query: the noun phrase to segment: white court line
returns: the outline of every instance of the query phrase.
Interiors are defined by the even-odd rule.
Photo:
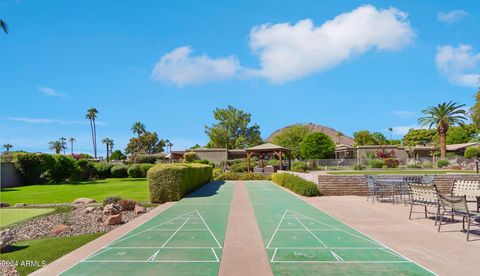
[[[306,225],[302,223],[304,222],[302,222],[297,218],[296,220],[305,227],[305,228],[310,234],[314,236],[317,241],[318,241],[327,248],[329,247],[321,240],[309,229],[305,226]]]
[[[336,261],[343,261],[345,260],[334,252],[335,251],[329,250],[332,255],[338,260]]]
[[[276,255],[278,248],[275,248],[274,252],[271,259],[271,261],[272,263]]]
[[[212,249],[210,248],[218,249],[222,249],[219,247],[187,247],[189,246],[183,247],[168,247],[166,246],[162,248],[165,249],[203,249]],[[114,249],[158,249],[159,247],[157,246],[155,247],[109,247],[107,248]]]
[[[273,261],[273,263],[331,263],[335,264],[354,263],[362,263],[375,264],[402,263],[410,263],[412,262],[405,260],[407,261],[340,261],[342,262],[336,261]]]
[[[278,231],[307,231],[307,229],[278,229]],[[312,231],[338,231],[335,229],[309,229]]]
[[[212,251],[215,257],[217,262],[219,262],[219,259],[214,249],[215,248],[211,248]]]
[[[200,260],[196,261],[188,260],[159,260],[155,261],[141,260],[107,260],[91,261],[86,260],[80,262],[87,263],[217,263],[217,261],[213,260],[212,261],[208,260]]]
[[[100,252],[98,252],[86,258],[89,259],[90,259],[96,256],[104,253],[110,250],[112,248],[107,248],[107,250],[100,250]]]
[[[319,249],[326,250],[330,249],[339,250],[343,250],[341,249],[350,250],[380,250],[384,248],[380,247],[327,247],[329,248],[321,247],[274,247],[277,249],[304,249],[321,250]]]
[[[152,226],[154,227],[149,228],[137,233],[122,239],[118,240],[116,240],[106,245],[105,247],[109,247],[108,246],[125,240],[130,239],[130,238],[141,234],[145,232],[155,228],[156,227],[163,225],[172,221],[176,219],[180,218],[189,214],[195,211],[191,211],[179,217],[177,217],[162,223],[158,225]]]
[[[180,230],[182,231],[209,231],[206,229],[192,229],[185,228],[185,229]],[[178,229],[149,229],[151,230],[147,230],[150,231],[174,231]]]
[[[215,240],[217,244],[221,249],[222,247],[217,239],[213,233],[210,228],[205,221],[201,215],[198,210],[195,210],[199,216],[200,217],[207,228],[208,230],[211,234]]]
[[[161,249],[165,247],[165,246],[175,235],[189,220],[191,218],[187,218],[185,222],[169,237],[157,251],[148,259],[147,260],[147,261],[151,261],[155,259],[156,255],[157,256]]]
[[[266,247],[267,249],[270,248],[270,245],[280,226],[286,214],[288,209],[286,209],[283,214],[281,219],[278,224],[269,242]]]
[[[403,258],[402,256],[395,252],[390,250],[390,251],[385,248],[381,248],[381,250],[394,256],[401,258]]]

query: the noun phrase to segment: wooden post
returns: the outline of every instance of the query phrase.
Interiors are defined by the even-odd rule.
[[[291,153],[288,154],[288,160],[289,158],[288,163],[289,161],[288,170],[292,171],[291,170]]]
[[[279,155],[279,166],[280,170],[283,170],[282,161],[282,153],[280,150]]]
[[[247,165],[246,163],[247,167],[247,173],[250,173],[250,158],[251,154],[249,153],[247,153]]]

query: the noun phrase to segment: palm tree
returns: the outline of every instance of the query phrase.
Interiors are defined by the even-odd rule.
[[[109,138],[104,138],[103,140],[102,138],[102,143],[106,145],[106,159],[108,163],[109,161],[109,154],[111,144],[113,149],[113,140]]]
[[[445,103],[445,102],[436,106],[432,106],[422,111],[425,116],[418,119],[418,122],[422,124],[422,126],[428,126],[430,130],[435,124],[439,136],[440,154],[440,158],[444,159],[446,156],[446,137],[449,127],[456,125],[464,126],[466,119],[467,112],[462,108],[466,105],[463,104],[459,105],[459,104],[451,102]]]
[[[97,158],[97,153],[96,134],[96,126],[95,122],[98,112],[99,111],[95,108],[89,108],[87,112],[86,117],[90,122],[91,129],[92,135],[92,139],[94,151],[94,156],[96,160]]]
[[[143,123],[139,122],[135,122],[132,126],[131,129],[133,133],[138,135],[137,146],[137,153],[139,153],[141,149],[141,139],[140,141],[141,134],[145,133],[145,126]]]
[[[69,141],[71,146],[71,152],[72,156],[74,154],[73,149],[74,149],[73,145],[75,141],[76,143],[76,139],[72,137],[70,139],[69,137]]]
[[[8,152],[9,152],[12,147],[13,149],[13,145],[12,145],[8,143],[6,144],[4,144],[3,147],[7,153]]]
[[[4,29],[3,30],[7,35],[8,33],[8,26],[6,22],[0,19],[0,29]]]
[[[61,137],[60,139],[59,137],[59,141],[61,141],[62,145],[63,153],[65,156],[65,150],[67,149],[66,144],[67,139],[65,137]]]
[[[50,150],[54,150],[56,154],[60,154],[60,153],[64,147],[62,141],[58,140],[53,141],[49,142],[49,148]]]
[[[393,128],[389,127],[388,130],[390,134],[390,140],[392,140],[392,138]]]

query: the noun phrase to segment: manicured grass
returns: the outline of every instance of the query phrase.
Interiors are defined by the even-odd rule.
[[[29,204],[65,203],[69,203],[80,197],[86,197],[94,199],[101,203],[106,196],[117,196],[142,202],[149,201],[149,193],[147,180],[144,178],[134,179],[128,178],[114,179],[110,179],[73,183],[42,185],[35,185],[10,188],[3,188],[0,195],[2,202],[6,202],[12,205],[19,202]]]
[[[19,242],[9,246],[0,256],[0,260],[6,260],[15,262],[17,265],[17,271],[22,275],[26,275],[36,270],[40,269],[43,265],[48,264],[57,259],[83,245],[103,235],[103,233],[96,233],[94,234],[89,234],[71,237],[62,237],[37,239]]]
[[[420,175],[427,174],[448,174],[446,173],[455,174],[473,174],[476,172],[474,171],[452,170],[360,170],[356,171],[337,171],[327,172],[327,174],[336,175],[359,175],[369,174],[371,175],[384,174],[391,175],[389,174],[409,175],[422,174]]]
[[[36,208],[32,209],[28,208],[2,208],[0,211],[0,227],[2,227],[15,223],[31,218],[41,215],[49,213],[56,210],[52,208]]]

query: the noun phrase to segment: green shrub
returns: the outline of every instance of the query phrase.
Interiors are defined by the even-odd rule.
[[[90,179],[93,173],[93,167],[88,161],[84,159],[81,159],[77,161],[77,170],[74,177],[72,177],[76,180],[86,180]]]
[[[184,162],[188,163],[192,163],[195,160],[199,160],[199,159],[195,152],[185,152],[183,156]]]
[[[140,178],[145,177],[144,172],[139,164],[134,164],[129,167],[127,173],[128,171],[128,176],[132,178]]]
[[[383,168],[385,165],[385,161],[380,159],[374,159],[370,160],[369,164],[371,168]]]
[[[19,172],[22,178],[26,184],[37,184],[43,182],[42,175],[44,175],[47,171],[55,166],[56,161],[54,157],[48,154],[26,153],[17,153],[16,158],[15,167]]]
[[[480,156],[480,146],[476,147],[469,147],[465,150],[464,157],[468,159],[473,158],[479,158]]]
[[[136,201],[132,200],[124,199],[122,199],[118,201],[118,204],[124,209],[122,210],[129,211],[133,211],[138,203]]]
[[[417,163],[410,163],[412,164],[408,164],[406,167],[410,169],[421,169],[422,167],[422,165]]]
[[[293,163],[292,167],[292,171],[301,172],[306,172],[308,170],[308,166],[307,163],[299,161],[297,161]]]
[[[103,179],[106,178],[110,178],[111,176],[111,170],[113,166],[112,164],[100,163],[92,163],[93,171],[93,175],[97,178]]]
[[[213,167],[213,162],[212,162],[208,160],[203,159],[201,160],[194,160],[190,163],[196,163],[201,164],[212,165]]]
[[[299,177],[292,174],[284,173],[277,173],[272,176],[273,182],[290,190],[300,195],[307,196],[315,196],[319,195],[319,190],[316,184]]]
[[[395,158],[386,158],[384,159],[385,165],[388,168],[398,168],[400,163],[399,164],[399,160]]]
[[[229,170],[230,172],[237,173],[242,173],[247,171],[246,161],[240,161],[235,163],[231,165],[230,164]]]
[[[128,177],[128,167],[124,165],[116,165],[111,168],[111,177],[114,178],[124,178]]]
[[[147,155],[137,154],[134,159],[134,163],[139,164],[145,164],[143,163],[151,164],[155,164],[157,159],[157,157],[153,155]]]
[[[422,162],[422,167],[426,169],[429,169],[434,168],[434,164],[431,162],[424,162],[423,164]]]
[[[125,160],[127,157],[120,151],[122,150],[117,150],[113,151],[110,157],[111,160]]]
[[[201,164],[186,164],[178,163],[176,164],[159,164],[150,169],[147,174],[147,178],[149,183],[150,197],[150,201],[153,203],[163,203],[163,202],[180,200],[183,196],[210,181],[212,177],[212,166]]]
[[[271,175],[267,175],[256,173],[248,173],[244,172],[244,173],[227,172],[225,173],[220,174],[214,178],[216,179],[214,180],[271,180]]]
[[[366,167],[364,165],[360,164],[355,164],[353,167],[354,170],[364,170]]]
[[[269,160],[268,161],[268,165],[277,166],[279,165],[279,160],[275,159],[271,159]]]
[[[441,160],[443,159],[437,161],[437,166],[438,168],[442,168],[446,167],[450,164],[448,160]]]
[[[152,168],[155,165],[151,164],[140,164],[140,168],[141,166],[143,176],[141,177],[146,177],[147,175],[148,170]]]
[[[326,159],[331,158],[334,154],[335,149],[335,145],[331,138],[322,132],[313,132],[305,135],[305,136],[300,144],[300,151],[302,156],[307,159]]]
[[[57,183],[65,181],[65,180],[74,178],[74,177],[78,170],[77,162],[72,157],[68,157],[63,155],[55,155],[55,162],[52,168],[49,169],[46,174],[45,177],[48,183]]]
[[[110,197],[107,197],[103,200],[103,204],[104,206],[110,204],[116,204],[121,200],[123,200],[120,197],[116,196],[108,196]]]

